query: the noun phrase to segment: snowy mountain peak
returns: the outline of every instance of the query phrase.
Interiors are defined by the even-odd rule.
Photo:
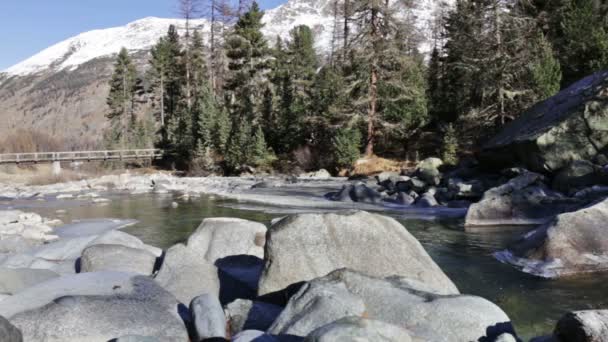
[[[173,24],[181,30],[185,28],[185,20],[147,17],[119,27],[95,30],[83,33],[54,45],[20,63],[4,71],[9,75],[26,75],[49,71],[72,70],[80,65],[96,58],[111,56],[118,53],[123,46],[131,51],[138,51],[147,50],[155,44],[162,35],[166,34],[169,25]],[[320,52],[329,50],[333,27],[333,0],[290,0],[284,4],[274,9],[267,10],[263,20],[265,24],[263,31],[272,44],[276,36],[287,37],[290,29],[298,25],[308,25],[316,35],[316,47]],[[430,22],[443,3],[452,4],[456,0],[415,0],[416,7],[411,10],[418,26],[427,38],[420,48],[424,52],[429,51],[430,31]],[[191,21],[191,27],[200,29],[206,34],[209,30],[209,22],[204,19]]]

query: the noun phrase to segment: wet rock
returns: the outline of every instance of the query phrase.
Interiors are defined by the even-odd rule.
[[[204,339],[218,337],[224,338],[226,334],[226,322],[223,309],[217,297],[209,294],[204,294],[193,299],[193,300],[190,304],[190,309],[194,322],[194,328],[196,341],[200,341]]]
[[[147,275],[151,275],[154,270],[154,266],[156,262],[156,256],[144,250],[127,247],[120,245],[101,244],[88,247],[83,251],[80,261],[80,272],[114,271]]]
[[[419,281],[400,277],[376,278],[346,269],[341,269],[306,283],[290,300],[287,307],[277,319],[277,323],[288,322],[282,329],[289,331],[291,326],[298,334],[310,333],[303,327],[312,327],[313,325],[300,325],[300,329],[294,329],[298,323],[320,320],[316,317],[323,317],[323,312],[309,311],[310,306],[323,300],[345,301],[340,305],[352,307],[356,304],[352,298],[358,297],[364,304],[365,318],[386,322],[409,330],[412,336],[425,341],[469,341],[492,340],[504,332],[513,332],[509,317],[494,304],[480,297],[464,295],[441,295],[436,293],[436,289]],[[334,292],[338,287],[352,296],[331,297],[325,294]],[[339,313],[328,306],[327,313]],[[343,317],[352,316],[346,312]]]
[[[191,234],[188,240],[188,248],[195,250],[204,255],[207,261],[214,263],[219,259],[229,256],[236,255],[252,255],[263,259],[264,253],[265,235],[267,230],[266,226],[260,223],[236,218],[208,218],[203,220],[195,232]]]
[[[378,203],[382,197],[380,193],[364,184],[365,183],[358,183],[354,185],[345,185],[340,191],[336,192],[329,193],[325,196],[333,201],[350,202],[372,203],[373,204]]]
[[[588,161],[582,160],[574,161],[564,168],[559,171],[554,178],[552,185],[555,190],[565,193],[573,193],[584,188],[595,185],[608,184],[608,173],[604,172],[603,168]]]
[[[573,212],[561,214],[550,222],[526,234],[505,251],[495,253],[498,259],[519,266],[525,272],[545,277],[553,277],[608,270],[608,225],[608,199],[602,201]]]
[[[282,311],[283,307],[264,302],[247,300],[242,299],[238,299],[228,304],[225,308],[225,313],[231,335],[233,336],[245,330],[257,330],[266,331],[273,323]]]
[[[3,301],[0,310],[7,315],[15,326],[21,329],[26,341],[107,341],[124,335],[142,335],[155,337],[161,340],[178,340],[185,341],[188,337],[186,329],[177,312],[177,300],[148,277],[114,272],[98,272],[59,278],[30,288]]]
[[[427,208],[434,207],[439,205],[432,192],[426,192],[416,199],[415,205],[422,208]]]
[[[524,165],[527,169],[538,172],[553,172],[566,166],[573,160],[591,160],[600,153],[608,144],[606,98],[608,83],[608,71],[603,71],[582,79],[554,96],[536,104],[503,128],[501,132],[482,147],[481,163],[488,167],[500,168],[515,165]]]
[[[0,315],[0,339],[4,342],[22,342],[23,340],[21,331],[13,325],[6,319]]]
[[[414,237],[399,223],[392,218],[360,211],[348,211],[336,213],[291,215],[269,228],[265,250],[265,267],[259,284],[259,295],[281,290],[294,283],[305,281],[324,275],[338,268],[347,267],[377,276],[400,275],[409,276],[429,284],[442,293],[458,293],[456,287],[434,262]],[[361,250],[370,250],[374,252],[361,254]]]
[[[562,317],[557,324],[554,332],[554,336],[558,341],[577,342],[603,342],[608,341],[608,310],[586,310],[571,312]]]
[[[407,330],[401,327],[390,324],[384,322],[357,317],[345,317],[315,330],[306,337],[305,342],[323,342],[346,341],[366,341],[389,342],[408,342],[412,340]]]
[[[548,189],[543,183],[544,177],[540,174],[529,172],[525,172],[500,186],[486,191],[481,201],[472,205],[469,209],[465,221],[465,229],[477,227],[508,225],[534,225],[546,223],[553,218],[556,214],[575,209],[580,205],[578,201],[566,198],[561,194]]]
[[[0,293],[5,294],[15,294],[27,288],[60,276],[56,273],[49,270],[41,269],[19,268],[0,268]]]
[[[219,280],[216,266],[204,259],[204,252],[189,248],[185,245],[181,244],[177,244],[168,249],[165,256],[161,268],[154,279],[163,287],[176,296],[179,301],[183,303],[189,303],[197,296],[202,293],[208,293],[219,297]]]

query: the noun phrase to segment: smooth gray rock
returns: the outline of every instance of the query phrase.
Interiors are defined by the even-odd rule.
[[[439,205],[434,195],[430,192],[426,192],[416,199],[415,204],[417,206],[423,208],[427,208],[434,207]]]
[[[302,337],[286,335],[273,335],[262,332],[264,331],[252,330],[246,330],[236,335],[232,340],[232,342],[303,342],[304,339]]]
[[[482,200],[470,206],[465,219],[465,229],[473,229],[486,226],[499,226],[536,225],[546,223],[559,213],[572,210],[580,206],[579,201],[570,199],[549,189],[543,184],[544,176],[530,172],[525,172],[500,186],[493,188],[485,192]]]
[[[263,302],[242,299],[238,299],[226,305],[224,312],[225,312],[226,320],[229,327],[231,336],[233,336],[245,330],[259,330],[266,331],[273,323],[282,311],[283,307]]]
[[[144,250],[127,247],[120,245],[100,244],[87,247],[83,252],[80,261],[80,272],[115,271],[130,273],[128,272],[146,275],[150,275],[153,273],[156,260],[156,256]]]
[[[523,165],[530,170],[538,172],[553,172],[566,166],[573,160],[591,160],[602,152],[608,144],[608,106],[604,100],[608,83],[608,71],[602,71],[582,79],[555,95],[533,106],[504,127],[501,132],[482,147],[480,160],[484,166],[498,169],[515,165]]]
[[[317,321],[322,312],[309,310],[309,306],[328,297],[337,302],[342,300],[349,301],[347,296],[332,297],[335,288],[341,287],[364,302],[365,318],[381,321],[402,327],[410,331],[412,336],[425,341],[479,341],[485,338],[491,341],[502,333],[514,331],[509,318],[499,307],[480,297],[464,295],[438,295],[433,288],[417,280],[395,277],[389,277],[384,279],[372,277],[346,269],[341,269],[307,283],[290,300],[287,307],[277,320],[277,327],[281,323],[281,331],[291,331],[305,336],[311,332],[303,329],[304,325],[299,325],[299,329],[294,328],[301,322]],[[337,313],[337,310],[327,307],[328,312]],[[341,306],[355,305],[354,300]],[[347,312],[343,317],[353,316]],[[272,327],[269,332],[275,332]],[[314,327],[310,324],[305,327]]]
[[[0,268],[0,294],[15,294],[27,288],[54,278],[59,277],[59,274],[49,270],[41,269],[19,268]]]
[[[409,332],[404,328],[383,322],[359,317],[346,317],[321,327],[313,331],[306,337],[305,342],[312,342],[367,341],[382,342],[408,342],[412,341]]]
[[[23,340],[22,334],[20,330],[9,322],[6,318],[0,316],[0,341],[5,342],[22,342]]]
[[[11,322],[23,332],[25,341],[107,341],[124,335],[139,335],[156,337],[161,340],[184,341],[188,339],[187,331],[177,311],[178,302],[171,294],[163,289],[148,277],[116,272],[96,272],[58,278],[29,288],[3,301],[0,307],[0,312],[10,318]]]
[[[507,333],[503,333],[496,338],[494,342],[518,342],[518,340],[511,334]]]
[[[123,336],[111,341],[112,342],[162,342],[162,341],[155,337],[138,335],[126,335],[128,336]]]
[[[497,259],[521,267],[523,271],[539,276],[551,278],[555,277],[608,270],[608,224],[608,199],[599,202],[573,212],[561,214],[550,222],[526,234],[512,245],[508,250],[496,253]]]
[[[194,322],[194,329],[196,341],[199,341],[208,338],[220,337],[222,338],[226,337],[226,319],[221,304],[216,296],[205,294],[193,299],[190,305],[190,309]]]
[[[585,310],[583,311],[576,311],[568,313],[559,320],[554,331],[554,336],[558,341],[577,342],[604,342],[608,341],[608,310]]]
[[[188,249],[195,249],[204,254],[206,260],[213,263],[222,258],[235,255],[252,255],[262,259],[264,255],[265,234],[267,230],[266,226],[260,223],[236,218],[208,218],[203,220],[199,227],[190,236],[187,243]]]
[[[392,218],[362,211],[344,211],[335,213],[298,214],[287,217],[271,227],[268,232],[265,250],[265,267],[260,279],[258,293],[263,294],[281,290],[292,284],[322,276],[336,269],[346,267],[376,276],[403,275],[427,283],[441,293],[450,294],[458,293],[457,288],[429,256],[419,242],[402,225]]]
[[[88,246],[103,244],[121,245],[127,247],[139,249],[147,251],[159,258],[162,254],[162,249],[152,246],[144,244],[141,240],[136,237],[124,232],[117,230],[112,230],[101,235],[97,237],[88,244]]]
[[[205,251],[199,251],[182,244],[177,244],[168,249],[165,256],[161,267],[155,278],[158,283],[174,295],[176,296],[179,301],[185,304],[190,303],[194,298],[202,293],[207,293],[219,297],[220,282],[219,281],[217,267],[205,259],[204,255]]]

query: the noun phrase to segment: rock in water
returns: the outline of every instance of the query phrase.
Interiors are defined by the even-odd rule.
[[[324,342],[347,341],[363,341],[386,342],[411,342],[411,337],[406,329],[379,321],[356,317],[347,317],[316,329],[306,337],[305,342]]]
[[[265,235],[267,230],[266,226],[260,223],[236,218],[208,218],[203,220],[199,227],[188,239],[188,248],[197,250],[203,253],[207,261],[214,263],[219,259],[229,256],[238,255],[252,255],[262,259],[264,256]]]
[[[265,294],[281,290],[294,283],[310,280],[324,275],[336,269],[346,267],[376,276],[403,275],[428,284],[440,293],[449,294],[458,294],[457,288],[428,255],[420,243],[399,223],[391,218],[362,211],[346,211],[337,213],[300,214],[289,216],[269,228],[265,250],[265,267],[260,280],[258,294]]]
[[[608,143],[608,70],[587,77],[571,85],[554,96],[539,103],[529,109],[512,122],[506,125],[503,130],[484,146],[481,155],[481,160],[484,165],[491,165],[499,168],[522,164],[532,171],[541,172],[554,171],[564,167],[573,160],[593,160]]]
[[[506,251],[496,253],[497,258],[503,261],[511,263],[522,268],[524,272],[546,277],[556,277],[581,273],[595,272],[608,270],[608,223],[608,199],[576,211],[559,215],[552,221],[528,233],[515,243]]]
[[[58,278],[32,287],[2,301],[0,312],[11,320],[12,324],[21,329],[26,341],[46,341],[50,342],[71,341],[107,341],[124,335],[141,335],[155,337],[162,341],[187,341],[188,335],[183,322],[177,312],[178,300],[148,277],[115,272],[96,272]]]
[[[544,177],[539,174],[525,171],[520,175],[499,186],[486,191],[481,201],[470,206],[465,219],[465,226],[467,230],[485,226],[499,226],[534,225],[546,223],[557,214],[574,209],[579,205],[577,201],[573,201],[547,188],[543,183]]]
[[[608,310],[586,310],[571,312],[562,317],[558,322],[553,336],[559,341],[576,342],[604,342],[608,341]]]
[[[513,328],[508,317],[499,307],[480,297],[464,295],[441,295],[436,293],[434,288],[415,280],[397,277],[389,277],[384,279],[372,277],[347,269],[341,269],[307,283],[290,300],[287,306],[268,331],[270,334],[283,333],[305,336],[326,324],[325,320],[335,320],[340,307],[358,308],[357,301],[362,301],[364,313],[357,316],[380,321],[407,329],[415,340],[428,341],[491,341],[504,332],[513,333]],[[323,301],[335,301],[335,306],[322,306],[317,303]],[[344,311],[342,317],[352,316],[353,309]],[[338,289],[343,293],[339,296],[332,296]]]
[[[224,338],[226,334],[226,321],[222,307],[217,297],[209,294],[204,294],[193,299],[193,300],[190,304],[190,311],[194,320],[194,326],[196,341],[200,341],[209,338]]]
[[[19,329],[18,329],[7,320],[4,317],[0,316],[0,340],[3,342],[22,342],[23,340],[22,335]]]
[[[153,273],[156,260],[156,256],[144,250],[117,245],[107,244],[101,244],[88,247],[83,251],[81,258],[81,272],[113,271],[138,273],[144,275],[150,275]]]

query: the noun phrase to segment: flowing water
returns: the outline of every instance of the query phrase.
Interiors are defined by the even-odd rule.
[[[438,221],[404,218],[394,212],[390,214],[401,221],[414,236],[419,239],[431,256],[456,284],[462,293],[482,296],[499,305],[511,317],[519,335],[525,339],[550,333],[557,319],[567,311],[574,310],[608,308],[608,274],[598,274],[575,279],[549,280],[532,277],[494,259],[492,253],[503,248],[515,237],[517,233],[464,233],[461,220]],[[136,219],[140,222],[123,230],[150,244],[164,248],[185,240],[204,218],[223,216],[244,218],[268,224],[272,218],[284,215],[284,209],[256,207],[252,208],[239,203],[208,197],[179,201],[178,208],[171,208],[172,196],[149,195],[127,196],[115,195],[107,205],[83,205],[76,201],[10,203],[12,205],[50,217],[58,218],[67,223],[77,219],[110,217]]]

